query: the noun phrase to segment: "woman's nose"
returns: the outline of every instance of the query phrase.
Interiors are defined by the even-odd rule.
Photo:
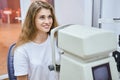
[[[49,23],[50,21],[47,17],[45,20],[45,23]]]

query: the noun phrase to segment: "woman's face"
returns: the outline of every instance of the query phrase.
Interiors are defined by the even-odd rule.
[[[36,16],[35,21],[36,27],[39,32],[48,33],[51,27],[53,22],[53,18],[51,17],[53,17],[50,10],[48,9],[42,8],[38,13]]]

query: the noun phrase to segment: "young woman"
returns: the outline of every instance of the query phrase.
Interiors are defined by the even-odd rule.
[[[15,76],[17,76],[17,80],[58,80],[58,73],[54,71],[50,71],[48,68],[48,67],[52,62],[52,52],[50,40],[50,33],[51,29],[52,29],[58,26],[55,16],[54,11],[52,6],[46,2],[39,1],[36,1],[32,2],[28,10],[25,20],[23,24],[23,27],[18,41],[14,50],[14,64]],[[56,60],[59,61],[59,56],[57,46],[56,47]]]

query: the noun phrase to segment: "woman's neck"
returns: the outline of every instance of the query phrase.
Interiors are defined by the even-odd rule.
[[[39,43],[41,43],[45,42],[47,39],[48,38],[48,34],[47,33],[43,33],[45,34],[38,33],[36,37],[33,41],[33,42],[41,44]]]

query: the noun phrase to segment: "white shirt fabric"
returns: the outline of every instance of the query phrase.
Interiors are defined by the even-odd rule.
[[[54,71],[50,71],[48,68],[48,67],[52,62],[52,51],[51,47],[50,38],[49,36],[48,38],[44,43],[40,44],[38,44],[33,42],[29,42],[23,45],[16,48],[14,52],[14,64],[15,76],[29,75],[28,76],[28,80],[58,80],[58,75],[59,75],[58,73]],[[59,62],[60,59],[57,47],[56,45],[56,60]]]

